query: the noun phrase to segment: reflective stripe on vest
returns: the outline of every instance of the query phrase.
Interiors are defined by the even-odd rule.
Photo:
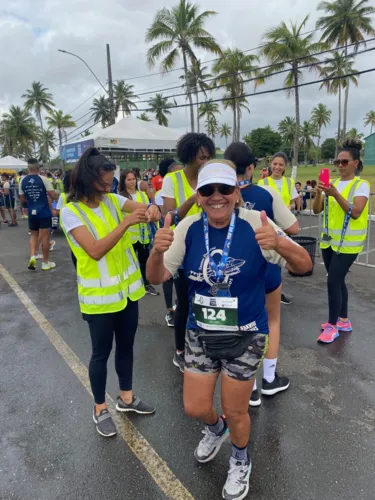
[[[132,244],[139,242],[145,245],[149,244],[150,242],[149,229],[147,224],[136,224],[138,225],[133,225],[129,227],[128,232],[130,236]],[[143,204],[148,205],[148,200],[147,196],[144,192],[137,191],[136,196],[136,201]]]
[[[119,242],[104,256],[98,261],[91,258],[81,247],[77,247],[73,242],[72,235],[66,234],[69,245],[77,260],[77,273],[78,295],[81,311],[87,314],[100,314],[120,311],[126,307],[128,297],[134,301],[142,297],[145,292],[137,258],[131,254],[133,250],[129,236],[126,232]],[[116,228],[123,218],[121,208],[115,195],[109,194],[104,197],[101,207],[105,221],[101,220],[87,207],[81,203],[71,203],[70,209],[78,215],[95,240],[101,239]]]
[[[327,229],[324,215],[323,220],[323,224],[320,247],[324,249],[331,247],[333,251],[338,251],[340,244],[343,224],[344,224],[345,215],[344,211],[336,201],[331,197],[327,197],[325,203],[329,202],[329,209],[328,214],[329,220]],[[340,253],[353,254],[360,253],[363,249],[366,240],[368,228],[369,205],[368,201],[361,215],[358,219],[351,218],[347,230],[345,234],[343,243],[340,249]],[[340,193],[349,203],[353,202],[354,197],[357,187],[365,181],[356,178]],[[331,241],[323,241],[323,235],[327,234],[331,237]],[[341,180],[339,179],[334,182],[335,188]],[[326,204],[324,209],[326,211]]]
[[[263,185],[268,186],[274,189],[279,192],[285,204],[289,207],[292,199],[292,189],[294,185],[294,181],[290,178],[282,177],[282,186],[280,190],[272,177],[268,177],[264,179],[261,179],[258,183],[258,185]]]
[[[191,196],[195,194],[189,183],[183,170],[182,170],[168,174],[171,178],[173,183],[174,189],[174,196],[176,204],[176,208],[178,208]],[[194,204],[187,214],[187,216],[196,214],[202,212],[202,208]]]

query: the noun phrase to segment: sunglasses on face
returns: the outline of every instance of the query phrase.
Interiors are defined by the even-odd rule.
[[[202,186],[202,187],[198,189],[199,194],[204,197],[208,197],[212,196],[215,192],[219,192],[221,195],[226,196],[233,194],[236,188],[235,186],[231,186],[223,184],[213,185],[208,185]]]
[[[345,159],[341,159],[343,160],[336,159],[338,160],[334,160],[334,162],[333,162],[335,166],[339,166],[340,164],[344,167],[348,166],[348,165],[350,161],[351,160]]]

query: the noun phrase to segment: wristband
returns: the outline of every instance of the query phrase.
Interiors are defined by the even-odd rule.
[[[173,212],[172,216],[173,216],[174,225],[177,226],[179,222],[178,211],[176,208]]]

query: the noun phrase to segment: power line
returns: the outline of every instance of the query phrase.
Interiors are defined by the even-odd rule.
[[[314,63],[310,63],[305,65],[299,66],[299,70],[310,68],[315,66],[319,66],[320,64],[334,61],[334,59],[329,59],[324,61],[318,61]],[[301,60],[318,55],[339,50],[339,48],[334,48],[315,53],[308,56],[302,57],[295,60]],[[367,49],[351,54],[343,55],[344,58],[348,58],[366,53],[375,50],[375,47]],[[266,78],[290,72],[290,68],[271,73]],[[242,81],[243,84],[258,80],[263,78],[262,74],[259,76],[250,78]],[[165,99],[174,98],[188,95],[186,91],[185,93],[176,94],[164,97]],[[278,64],[272,64],[257,69],[257,71],[272,68],[270,67],[278,66]],[[67,138],[80,128],[81,128],[86,124],[82,124],[68,134]],[[364,41],[361,43],[366,43],[370,42],[375,41],[375,37]],[[88,116],[93,111],[89,111],[89,112],[82,116],[77,121]],[[226,84],[215,86],[215,90],[226,86]],[[144,103],[148,103],[150,100],[145,100],[141,101],[138,101],[137,104]],[[198,90],[194,93],[199,93],[204,92],[203,90]],[[294,60],[284,62],[284,64],[293,62]],[[169,109],[176,107],[174,106],[170,106]],[[357,44],[352,44],[349,46],[356,45]],[[145,111],[149,111],[148,107]],[[142,110],[137,109],[138,112]],[[211,102],[217,102],[216,100]],[[122,108],[118,109],[122,111]]]
[[[250,97],[273,93],[288,90],[292,90],[297,88],[309,86],[328,81],[331,81],[341,79],[345,79],[351,77],[369,73],[375,71],[375,67],[365,70],[352,72],[341,76],[325,78],[308,82],[302,83],[296,85],[285,87],[281,87],[274,89],[268,90],[231,97],[225,98],[221,98],[211,101],[214,102],[218,102],[229,101],[244,97]],[[189,103],[186,104],[174,105],[169,108],[170,109],[187,107],[190,105]],[[100,122],[100,120],[98,120],[87,129],[81,132],[75,136],[70,139],[72,139],[80,135],[94,126]],[[140,112],[147,111],[147,109],[139,109]],[[198,105],[203,103],[205,101],[197,103]]]
[[[332,52],[339,50],[342,50],[342,47],[335,47],[318,52],[292,60],[286,61],[282,64],[290,64],[296,61],[300,61],[308,58]],[[254,71],[259,71],[271,68],[280,65],[280,63],[275,63],[267,65],[257,68],[255,68]],[[352,53],[342,56],[347,58],[365,53],[373,49],[367,49],[360,52]],[[189,95],[185,91],[184,93],[164,96],[166,99],[171,98],[179,97]],[[351,47],[360,43],[369,43],[375,41],[375,37],[357,43],[348,45],[347,47]],[[298,70],[311,66],[320,64],[323,62],[329,62],[327,61],[322,61],[315,63],[311,63],[307,65],[303,66],[299,66]],[[229,73],[225,76],[238,75],[250,72],[248,71],[243,71],[236,73]],[[181,84],[180,86],[172,87],[164,89],[164,91],[178,89],[182,88]],[[205,83],[213,80],[217,80],[219,77],[214,77],[202,80]],[[254,80],[254,78],[243,80],[243,84]],[[193,92],[194,94],[204,92],[207,90],[198,90]],[[137,94],[140,96],[150,94],[154,92],[144,92],[146,93]],[[148,100],[139,100],[136,104],[148,102]],[[221,84],[223,85],[216,86],[215,89],[228,86],[225,84]],[[268,77],[273,76],[280,73],[280,72],[276,72],[266,76]],[[290,69],[286,70],[281,72],[286,72],[290,71]]]
[[[161,75],[166,75],[166,74],[178,71],[184,70],[183,66],[182,68],[170,69],[172,70],[158,72],[156,73],[149,73],[145,75],[136,76],[136,77],[125,78],[124,80],[126,81],[144,78]],[[241,51],[241,53],[245,53],[258,50],[266,46],[268,44],[265,44],[252,48]],[[317,28],[315,29],[307,32],[301,33],[297,36],[302,36],[311,34],[318,31],[320,31],[324,28]],[[220,59],[220,57],[218,57],[211,60],[205,61],[204,60],[204,64],[214,62]],[[118,81],[120,80],[116,80],[114,81]]]
[[[307,56],[302,56],[292,60],[286,61],[282,64],[290,64],[295,61],[299,61],[320,55],[333,52],[338,50],[342,50],[342,47],[336,47],[314,53]],[[346,47],[358,46],[360,44],[366,44],[375,41],[375,37],[355,43],[350,44]],[[323,62],[330,62],[334,59],[326,61],[319,61],[315,63],[310,63],[303,66],[299,66],[299,69],[303,69],[319,65]],[[345,55],[343,57],[348,58],[366,53],[375,49],[366,49],[362,51]],[[272,67],[279,66],[279,63],[266,65],[255,69],[259,71],[272,68]],[[165,99],[188,96],[187,91],[182,93],[166,96]],[[267,75],[267,78],[291,71],[288,69],[286,70],[281,70]],[[247,83],[261,79],[261,76],[250,78],[242,81],[242,83]],[[93,111],[89,111],[79,118],[75,120],[76,122],[88,116]],[[157,91],[150,91],[137,94],[140,96],[159,92]],[[165,90],[163,91],[170,90],[179,89],[183,86],[172,87],[165,89],[160,89],[160,91]],[[137,101],[137,104],[144,103],[148,103],[150,99]],[[84,125],[84,124],[71,131],[68,135],[69,136]],[[213,77],[202,81],[206,82],[217,79],[217,77]],[[223,84],[215,87],[215,90],[227,86]],[[205,92],[204,90],[197,90],[194,94]],[[92,98],[94,96],[90,96],[82,105]],[[318,30],[314,30],[304,34],[308,34]],[[247,73],[247,71],[237,73],[240,74]],[[99,89],[92,95],[95,95],[100,89]],[[248,49],[247,51],[256,50],[254,49]],[[226,75],[230,76],[231,74]]]
[[[81,107],[94,97],[102,88],[100,87],[99,89],[94,92],[94,94],[93,94],[82,103],[78,106],[72,111],[67,114],[71,115]],[[78,118],[76,121],[79,120]]]

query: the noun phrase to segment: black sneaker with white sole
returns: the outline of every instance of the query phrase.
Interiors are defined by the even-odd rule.
[[[175,352],[173,360],[173,364],[180,369],[181,372],[184,373],[185,360],[184,359],[184,353],[179,353]]]
[[[289,305],[292,304],[292,301],[283,294],[281,296],[281,303],[285,305]]]
[[[165,317],[166,322],[168,327],[174,327],[174,311],[172,310],[170,311],[168,311]]]
[[[286,391],[289,388],[290,382],[289,378],[285,376],[279,376],[276,372],[274,381],[270,383],[268,382],[264,379],[262,381],[262,387],[261,391],[262,395],[271,396],[272,396],[280,392]]]
[[[133,395],[133,401],[129,404],[125,403],[120,396],[117,399],[116,410],[120,412],[134,412],[140,414],[149,415],[155,413],[155,408],[141,401],[139,397]]]
[[[97,416],[94,405],[93,414],[93,420],[96,425],[96,429],[98,433],[102,436],[107,437],[111,437],[116,435],[117,431],[116,427],[108,410],[109,409],[103,409]]]
[[[147,285],[145,288],[146,294],[148,294],[152,296],[157,296],[160,294],[156,290],[152,285]]]
[[[261,404],[261,400],[259,392],[259,390],[257,389],[253,391],[250,399],[249,404],[252,407],[259,407]]]

